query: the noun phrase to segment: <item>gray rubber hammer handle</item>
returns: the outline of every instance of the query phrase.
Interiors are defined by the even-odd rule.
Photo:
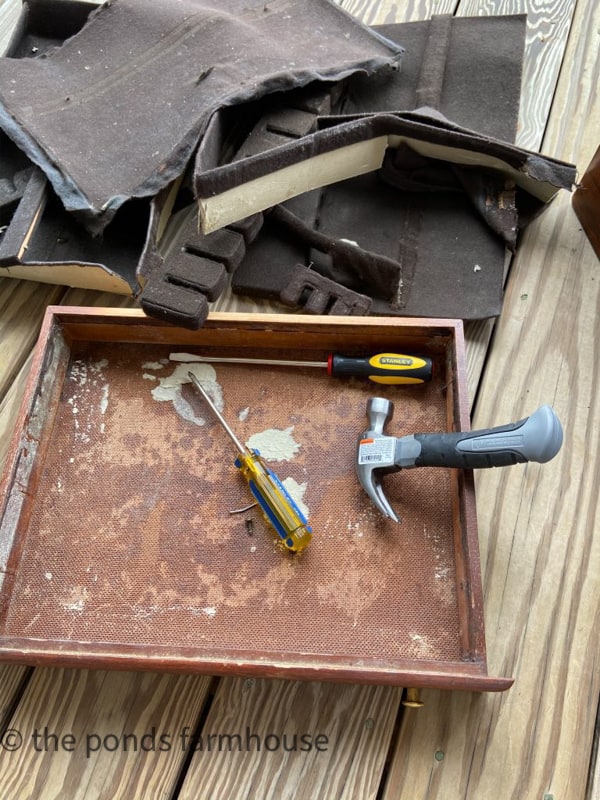
[[[414,439],[414,463],[409,465],[404,460],[403,467],[437,466],[468,469],[506,466],[531,461],[543,463],[553,458],[558,452],[562,444],[563,435],[560,421],[551,407],[545,404],[530,416],[518,422],[494,428],[467,432],[431,434],[415,434],[410,437],[402,437],[398,442]]]

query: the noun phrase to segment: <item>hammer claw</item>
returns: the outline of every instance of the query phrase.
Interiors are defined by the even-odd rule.
[[[377,508],[386,516],[399,523],[400,519],[394,511],[391,506],[385,495],[380,481],[373,474],[373,491],[369,493]]]

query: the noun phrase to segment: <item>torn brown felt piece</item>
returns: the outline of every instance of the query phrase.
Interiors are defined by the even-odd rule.
[[[187,190],[174,186],[165,188],[150,202],[150,218],[145,244],[136,269],[139,302],[147,315],[190,329],[198,329],[203,325],[209,310],[208,303],[217,300],[226,287],[229,273],[235,270],[244,257],[247,244],[255,238],[263,224],[261,214],[207,236],[199,230],[196,209]],[[175,210],[175,204],[183,200],[184,206]],[[160,239],[161,249],[157,246]]]
[[[450,190],[439,191],[435,179],[440,176],[433,170],[432,185],[418,191],[399,191],[380,168],[299,196],[286,203],[304,220],[316,226],[320,235],[331,240],[350,239],[359,247],[347,249],[347,263],[336,262],[313,245],[314,236],[290,237],[275,218],[252,245],[232,278],[235,293],[269,297],[276,287],[280,293],[298,263],[310,263],[317,272],[353,290],[373,297],[372,313],[479,319],[497,315],[501,309],[505,244],[514,247],[519,199],[528,210],[541,210],[561,187],[570,189],[575,177],[574,167],[459,128],[427,114],[427,123],[422,125],[423,115],[382,115],[356,118],[357,125],[365,124],[366,131],[384,134],[389,120],[389,130],[398,130],[406,119],[411,132],[426,129],[425,142],[435,147],[448,131],[459,163],[439,161],[464,175]],[[359,280],[354,257],[368,254],[399,264],[398,293],[393,297],[381,290],[377,273],[370,269]],[[382,135],[382,166],[387,158],[394,161],[399,148],[387,146],[395,134]],[[469,156],[487,162],[488,170],[469,171]],[[249,159],[239,163],[241,170],[247,167]],[[461,184],[467,182],[469,191],[462,191]],[[340,137],[339,126],[330,130]],[[394,181],[400,165],[395,164]],[[488,168],[501,163],[502,169]]]
[[[292,239],[267,216],[264,228],[233,277],[232,286],[236,293],[275,298],[293,277],[298,261],[323,275],[374,298],[373,313],[478,319],[496,315],[501,311],[505,245],[514,250],[517,233],[560,187],[570,188],[574,167],[512,147],[517,125],[525,31],[524,15],[487,18],[437,17],[428,22],[381,26],[376,30],[406,46],[401,73],[351,78],[337,108],[362,123],[365,113],[415,107],[425,102],[436,107],[417,114],[397,114],[409,123],[423,121],[434,136],[433,144],[458,144],[456,163],[422,154],[401,140],[396,147],[382,147],[382,169],[327,185],[285,201],[285,207],[298,218],[297,229],[304,223],[331,239],[351,239],[358,245],[349,254],[372,253],[397,261],[400,272],[399,290],[395,299],[381,292],[375,273],[360,281],[352,264],[334,264],[328,255],[313,247],[309,237]],[[518,188],[511,175],[531,170],[529,186],[539,193],[537,182],[556,170],[542,199]],[[279,135],[279,149],[271,151],[273,135],[264,141],[264,158],[284,160],[283,155],[301,143]],[[197,177],[215,175],[210,169],[217,166],[204,141],[197,155]],[[229,172],[248,170],[252,161],[226,165]],[[508,175],[497,168],[497,155],[507,159]],[[344,118],[319,120],[322,127],[333,126]],[[461,153],[464,136],[475,150]],[[310,156],[311,136],[304,140],[305,154]],[[254,153],[261,152],[254,137]],[[476,165],[487,160],[489,169]],[[342,134],[338,143],[347,145]]]
[[[575,176],[575,166],[526,150],[454,124],[430,109],[418,109],[410,112],[384,112],[319,118],[320,130],[303,138],[238,162],[221,166],[195,176],[194,188],[198,199],[203,230],[207,233],[288,199],[292,196],[339,181],[380,170],[387,150],[405,144],[421,156],[449,163],[494,171],[512,181],[542,206],[551,200],[561,188],[571,189]]]
[[[57,49],[38,59],[0,58],[0,126],[46,174],[67,210],[79,213],[91,231],[103,230],[119,207],[130,197],[152,196],[182,173],[210,118],[217,109],[318,80],[337,81],[359,71],[367,73],[396,65],[404,50],[360,24],[330,0],[223,0],[216,6],[192,0],[165,0],[149,3],[144,0],[112,0],[93,13],[82,29]]]
[[[10,215],[0,232],[0,276],[110,292],[123,295],[135,295],[138,289],[136,270],[147,233],[150,210],[149,201],[141,199],[132,200],[120,209],[102,236],[94,237],[80,225],[64,208],[52,190],[44,174],[36,167],[29,167],[27,180],[17,204],[12,206]]]

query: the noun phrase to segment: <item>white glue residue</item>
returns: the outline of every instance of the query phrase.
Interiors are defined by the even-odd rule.
[[[307,483],[298,484],[293,477],[288,477],[282,481],[283,484],[286,490],[291,497],[298,508],[307,520],[311,514],[308,507],[304,501],[304,495],[307,488]]]
[[[71,395],[67,400],[67,404],[71,406],[71,410],[74,417],[75,439],[87,443],[91,441],[91,435],[98,422],[96,417],[95,404],[90,403],[92,393],[101,381],[104,381],[103,369],[108,366],[108,359],[101,359],[96,362],[88,363],[82,360],[76,360],[72,362],[68,376],[68,381],[76,387]],[[100,412],[103,416],[108,406],[109,392],[109,383],[103,382],[99,407]],[[99,429],[102,434],[105,430],[104,423],[100,423]]]
[[[159,378],[160,384],[151,391],[154,400],[165,402],[172,402],[176,412],[185,420],[200,426],[206,424],[206,417],[198,416],[194,408],[182,395],[182,385],[190,382],[189,372],[193,373],[211,398],[218,409],[222,411],[224,406],[222,388],[216,379],[216,372],[210,364],[198,363],[180,363],[169,377]]]
[[[61,602],[61,604],[65,610],[78,614],[84,611],[88,597],[87,588],[75,587],[71,591],[71,596],[65,601]]]
[[[211,618],[212,618],[216,615],[217,611],[216,607],[212,606],[208,606],[202,609],[202,610],[205,615]]]
[[[243,409],[239,413],[238,417],[240,421],[245,421],[248,417],[250,409],[251,408],[247,407]]]
[[[100,402],[100,410],[101,414],[105,414],[108,406],[109,398],[109,385],[108,383],[103,386],[102,390],[102,394]]]
[[[142,378],[145,380],[150,380],[155,381],[157,380],[157,376],[153,375],[150,373],[143,373]]]
[[[245,443],[249,448],[258,450],[263,458],[268,461],[283,461],[292,460],[301,446],[294,439],[291,434],[294,429],[294,425],[284,430],[278,429],[268,429],[252,435]]]
[[[164,363],[160,361],[150,361],[142,364],[142,369],[149,370],[158,370],[163,369]],[[166,359],[163,362],[168,363]]]

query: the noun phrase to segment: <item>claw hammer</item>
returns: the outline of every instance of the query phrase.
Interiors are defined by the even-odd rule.
[[[382,513],[396,522],[400,521],[384,494],[381,481],[382,475],[403,469],[426,466],[470,469],[504,466],[531,461],[545,463],[554,457],[561,448],[563,437],[562,426],[554,410],[548,405],[542,406],[530,416],[515,423],[483,430],[448,433],[418,433],[400,437],[385,435],[384,428],[393,415],[394,404],[385,398],[373,397],[367,401],[368,429],[359,440],[356,460],[357,472],[360,483],[375,505]]]

